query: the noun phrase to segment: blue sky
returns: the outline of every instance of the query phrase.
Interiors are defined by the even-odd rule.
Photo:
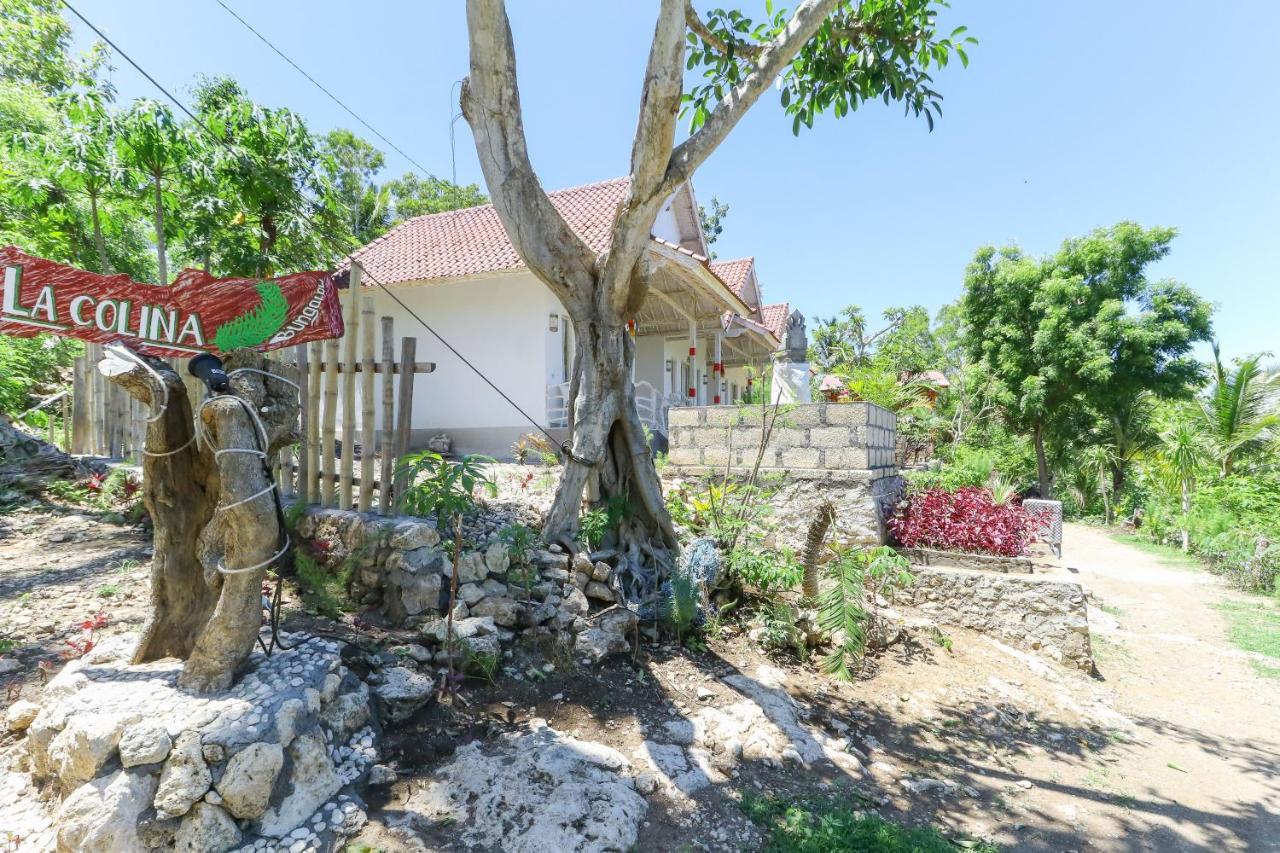
[[[856,302],[874,317],[891,305],[920,304],[934,310],[959,296],[965,265],[980,244],[1016,242],[1033,253],[1052,251],[1064,238],[1124,219],[1178,227],[1180,235],[1154,275],[1184,280],[1217,305],[1216,328],[1228,355],[1280,348],[1275,325],[1280,309],[1280,159],[1275,154],[1280,124],[1274,96],[1280,85],[1271,34],[1277,7],[1263,0],[1232,2],[1230,11],[1186,0],[1056,3],[1045,0],[955,0],[943,26],[966,24],[981,41],[967,70],[957,64],[937,76],[945,111],[934,132],[892,107],[870,105],[842,120],[824,117],[797,139],[770,92],[694,177],[700,201],[716,196],[732,207],[716,251],[721,258],[755,255],[768,301],[786,299],[814,318]],[[467,73],[466,36],[462,2],[226,2],[417,161],[446,178],[450,173],[449,124],[453,84]],[[545,187],[552,189],[624,174],[656,3],[510,0],[530,151]],[[378,142],[212,1],[79,0],[75,5],[163,83],[185,95],[195,74],[232,74],[261,102],[299,111],[317,132],[345,125]],[[457,180],[482,183],[467,125],[458,120]],[[114,79],[123,100],[157,93],[118,58]],[[388,170],[399,174],[412,166],[388,150]]]

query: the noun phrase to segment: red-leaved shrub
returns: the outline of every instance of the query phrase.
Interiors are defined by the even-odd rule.
[[[1034,538],[1036,514],[1013,503],[997,504],[985,488],[965,487],[952,492],[939,489],[925,489],[909,494],[904,504],[888,522],[889,529],[902,547],[917,547],[1016,557],[1024,553]]]

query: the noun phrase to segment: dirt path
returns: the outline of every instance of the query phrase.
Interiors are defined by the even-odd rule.
[[[1104,850],[1280,850],[1280,681],[1259,676],[1247,655],[1228,643],[1224,615],[1212,606],[1223,599],[1240,598],[1207,573],[1165,562],[1159,557],[1117,541],[1105,531],[1079,525],[1067,525],[1065,562],[1103,608],[1089,613],[1104,693],[1110,694],[1112,707],[1133,720],[1135,743],[1118,748],[1116,759],[1079,778],[1078,785],[1101,787],[1126,806],[1122,813],[1099,813],[1092,822],[1093,844]]]

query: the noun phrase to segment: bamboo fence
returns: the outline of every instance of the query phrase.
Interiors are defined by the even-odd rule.
[[[409,450],[413,417],[414,386],[417,375],[434,371],[434,364],[416,361],[417,339],[401,338],[399,360],[395,356],[394,320],[390,317],[376,318],[371,298],[359,296],[359,267],[353,267],[352,284],[343,303],[346,327],[343,338],[305,344],[268,353],[269,370],[299,384],[301,417],[298,444],[279,453],[273,468],[283,496],[325,506],[393,514],[406,486],[397,464]],[[89,345],[73,367],[71,387],[37,405],[47,413],[47,439],[74,453],[140,461],[148,412],[120,389],[105,380],[94,367],[103,354],[99,346]],[[195,406],[204,397],[205,388],[198,380],[186,384]],[[187,377],[186,359],[173,364],[182,376]],[[379,319],[382,345],[380,354],[376,346]],[[380,396],[376,379],[382,377]]]

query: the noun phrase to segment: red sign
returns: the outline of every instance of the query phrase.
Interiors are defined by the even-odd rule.
[[[184,270],[169,287],[134,282],[126,275],[100,275],[28,255],[11,246],[0,249],[0,269],[3,273],[3,290],[0,302],[0,334],[26,338],[44,332],[99,343],[123,342],[136,351],[159,357],[189,357],[203,352],[224,353],[244,348],[266,351],[309,341],[340,337],[344,331],[335,282],[328,272],[306,272],[265,280],[228,278],[216,279],[202,271]]]

